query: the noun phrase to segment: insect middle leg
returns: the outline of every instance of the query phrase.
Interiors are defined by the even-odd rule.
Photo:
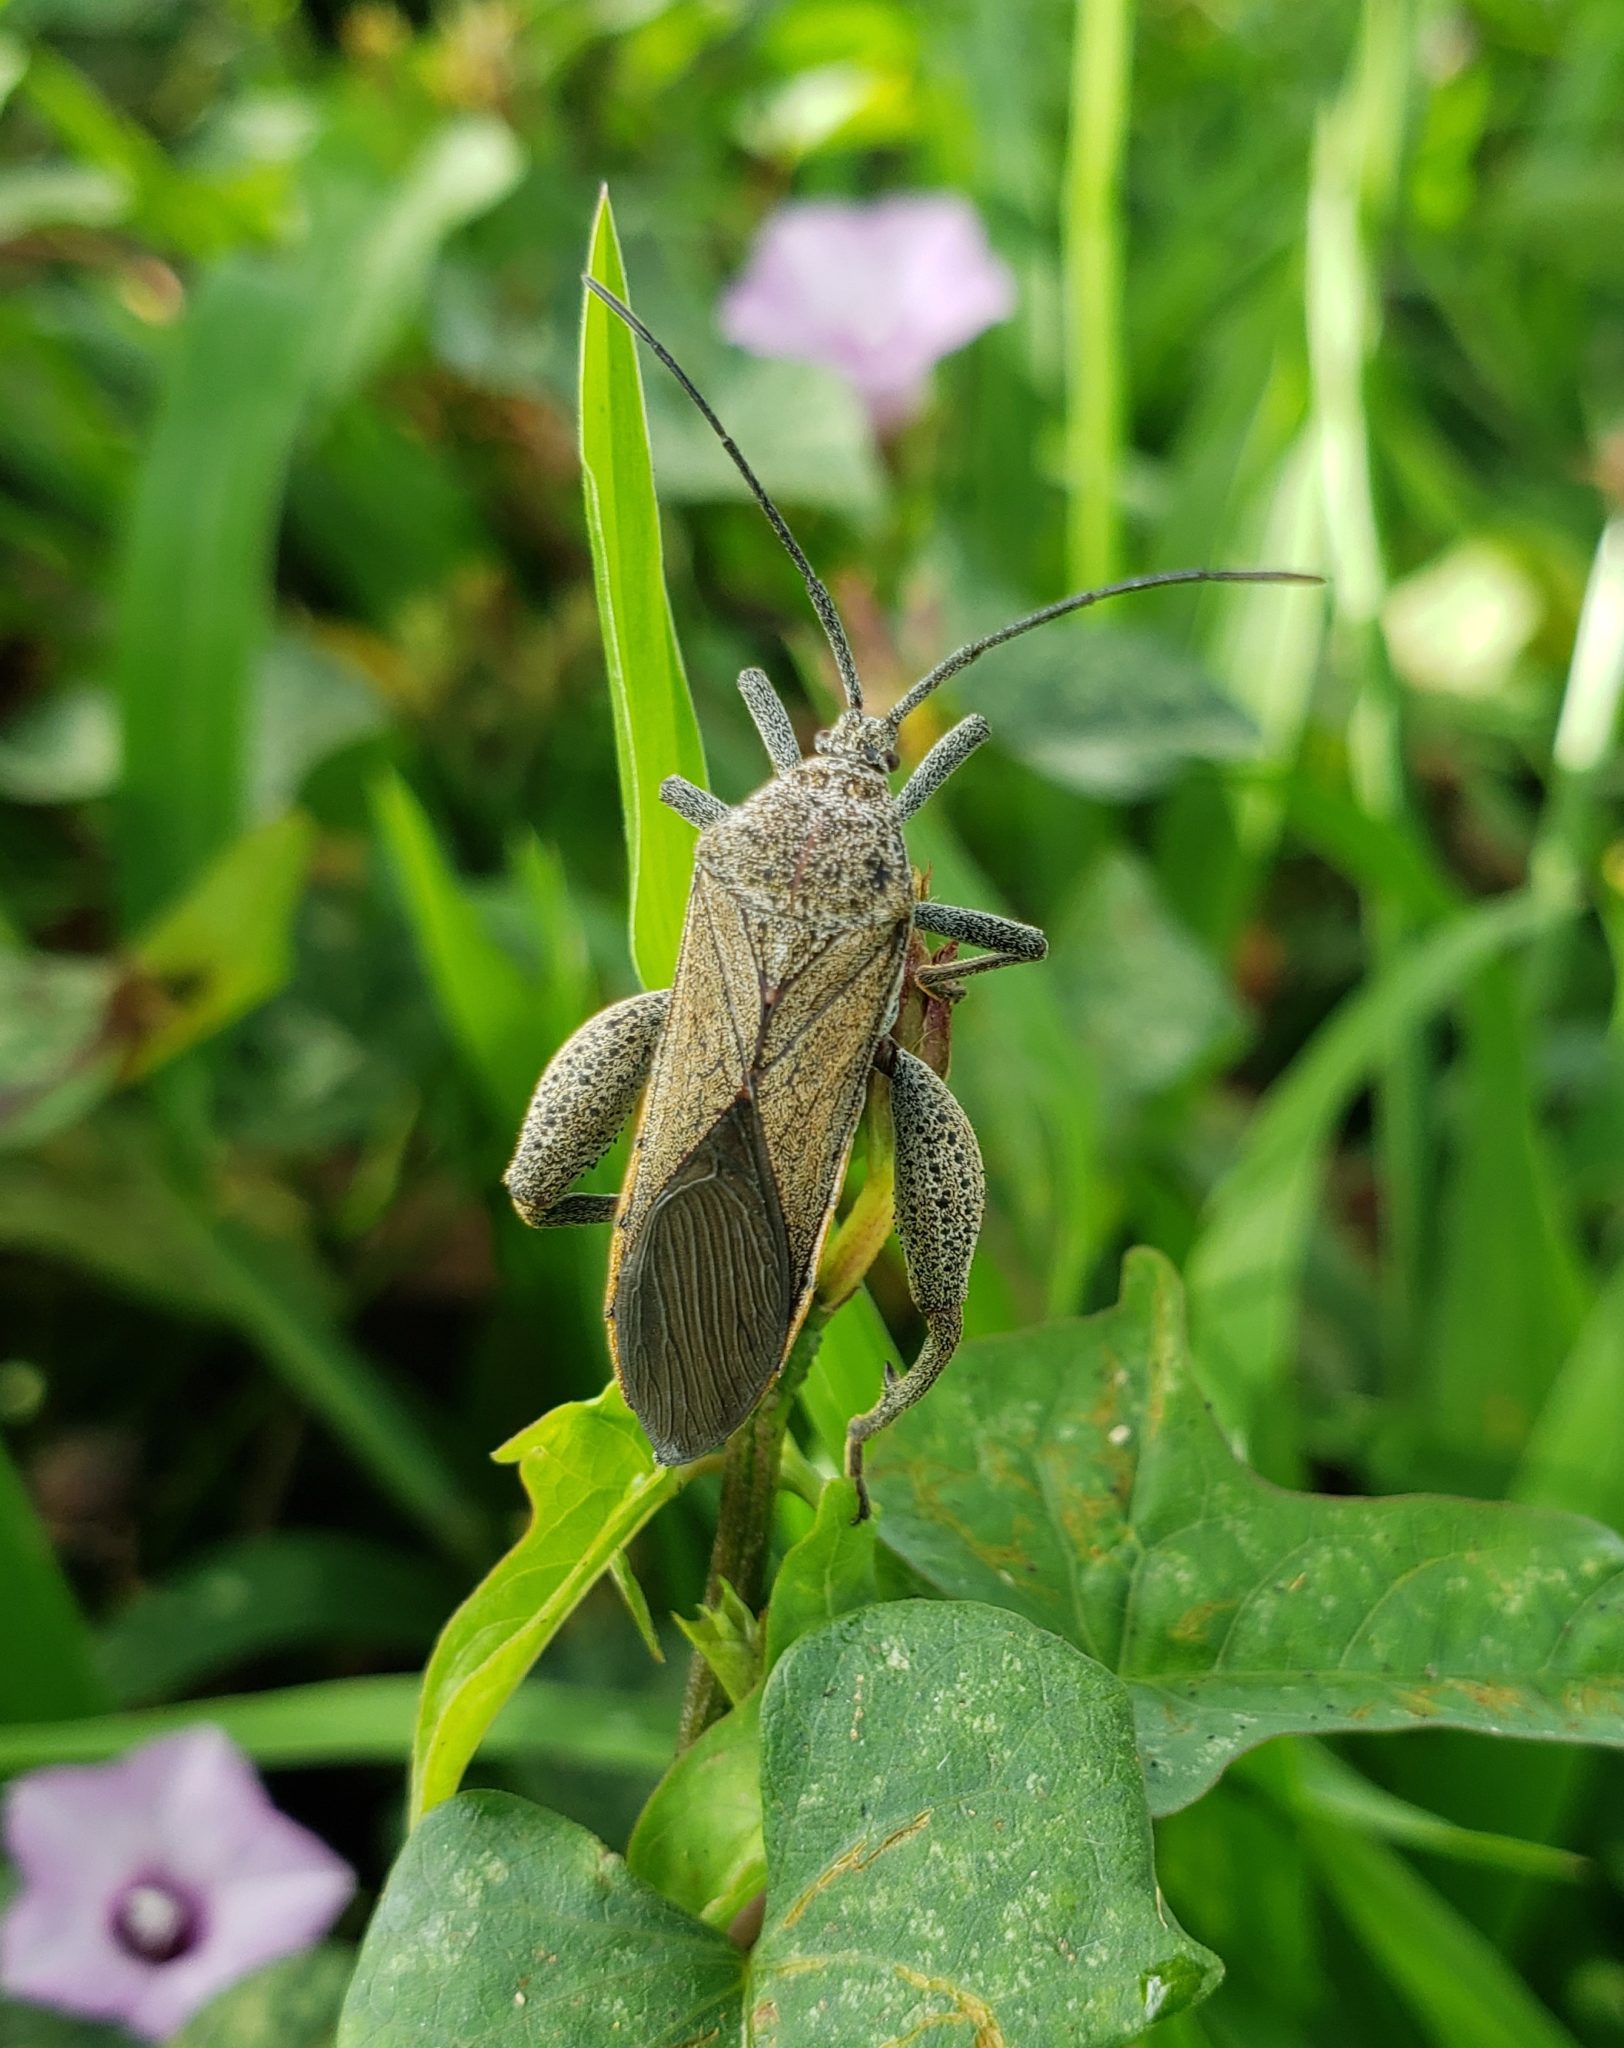
[[[664,989],[628,998],[591,1018],[557,1052],[537,1082],[504,1183],[520,1216],[535,1228],[612,1221],[618,1202],[617,1195],[567,1195],[567,1188],[603,1156],[631,1114],[648,1076],[671,997]]]
[[[914,905],[913,921],[917,929],[942,937],[992,950],[978,957],[931,963],[914,971],[914,980],[921,989],[949,989],[971,975],[1042,960],[1048,951],[1046,937],[1040,929],[1002,916],[972,909],[926,901]]]
[[[979,1148],[968,1118],[943,1081],[925,1063],[899,1048],[893,1050],[890,1074],[896,1169],[896,1229],[905,1257],[910,1292],[926,1326],[926,1339],[911,1369],[899,1375],[888,1365],[884,1393],[873,1409],[852,1419],[847,1434],[845,1469],[857,1485],[860,1520],[871,1511],[863,1472],[863,1445],[915,1403],[934,1383],[959,1344],[970,1269],[983,1215],[986,1186]]]

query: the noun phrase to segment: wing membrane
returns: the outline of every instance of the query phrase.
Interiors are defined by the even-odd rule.
[[[735,1101],[670,1177],[651,1204],[641,1229],[621,1260],[611,1307],[622,1386],[662,1462],[685,1463],[723,1442],[750,1412],[779,1367],[796,1294],[783,1218],[754,1103],[746,1096]]]

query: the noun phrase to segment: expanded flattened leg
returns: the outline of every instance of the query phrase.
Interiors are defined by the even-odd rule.
[[[518,1214],[535,1228],[612,1220],[619,1199],[612,1195],[566,1195],[570,1185],[601,1158],[627,1120],[648,1077],[656,1045],[669,1005],[669,990],[638,994],[606,1009],[583,1025],[558,1051],[541,1076],[531,1100],[513,1158],[503,1177]]]
[[[781,775],[799,767],[802,758],[799,744],[787,712],[764,671],[757,667],[748,667],[739,674],[738,687],[775,769]]]
[[[870,1505],[863,1473],[863,1445],[909,1408],[929,1389],[956,1350],[962,1330],[963,1305],[984,1207],[985,1183],[979,1148],[969,1120],[943,1081],[922,1061],[897,1048],[890,1075],[896,1163],[896,1229],[905,1254],[910,1292],[926,1324],[926,1339],[912,1368],[898,1376],[888,1368],[885,1390],[875,1408],[851,1420],[847,1436],[846,1471],[857,1485],[860,1519],[866,1519]]]
[[[991,734],[986,718],[974,713],[959,722],[931,746],[896,797],[896,810],[900,822],[910,818],[973,753]]]
[[[671,775],[662,780],[659,792],[661,802],[701,830],[727,813],[729,807],[723,800],[681,776]]]
[[[1037,928],[991,913],[934,902],[920,902],[914,907],[913,920],[916,928],[941,937],[994,950],[979,957],[932,963],[915,971],[914,980],[921,989],[947,992],[970,976],[1043,959],[1048,951],[1046,936]]]

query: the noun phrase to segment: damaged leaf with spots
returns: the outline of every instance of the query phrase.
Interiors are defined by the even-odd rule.
[[[658,1892],[580,1828],[506,1794],[462,1794],[432,1813],[408,1841],[368,1935],[340,2029],[339,2048],[411,2048],[428,2039],[493,2047],[798,2048],[800,2043],[902,2043],[938,2034],[976,2048],[1018,2048],[1061,2039],[1076,2048],[1115,2048],[1214,1988],[1220,1966],[1173,1923],[1155,1888],[1150,1827],[1125,1688],[1069,1644],[1008,1612],[978,1604],[908,1601],[866,1608],[806,1634],[781,1660],[760,1696],[767,1887],[763,1932],[748,1953]]]
[[[1129,1682],[1153,1811],[1170,1813],[1201,1794],[1235,1756],[1278,1734],[1441,1727],[1624,1747],[1624,1538],[1574,1515],[1422,1495],[1370,1500],[1289,1493],[1263,1480],[1236,1459],[1202,1399],[1189,1353],[1178,1277],[1157,1253],[1130,1254],[1119,1306],[1096,1317],[966,1344],[951,1374],[877,1446],[871,1467],[886,1541],[943,1596],[991,1600],[1069,1638]]]

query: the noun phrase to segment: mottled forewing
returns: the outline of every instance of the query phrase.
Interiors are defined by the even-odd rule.
[[[662,1186],[620,1262],[613,1310],[622,1387],[663,1463],[685,1463],[721,1443],[746,1418],[779,1367],[794,1304],[794,1283],[779,1196],[754,1105],[744,1096],[731,1106]]]
[[[622,1233],[634,1238],[666,1182],[748,1085],[760,1030],[760,976],[752,940],[738,903],[725,887],[699,869],[694,877],[670,1005],[650,1078],[621,1217]]]
[[[906,922],[837,932],[785,959],[783,978],[770,993],[753,1082],[756,1104],[780,1193],[793,1268],[799,1280],[808,1285],[862,1103],[874,1053],[897,988],[907,933]]]

